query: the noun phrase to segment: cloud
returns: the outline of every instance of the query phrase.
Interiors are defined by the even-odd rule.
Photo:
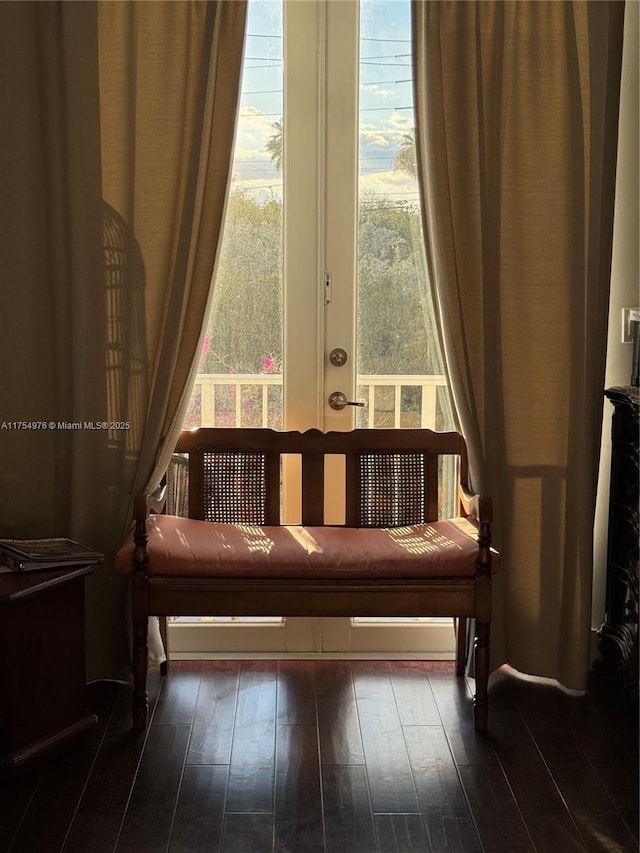
[[[397,91],[394,89],[384,88],[377,84],[368,84],[367,89],[367,94],[372,96],[386,98],[393,97],[397,97]]]
[[[360,132],[360,149],[370,149],[377,148],[387,150],[393,148],[397,143],[393,134],[388,131],[375,128],[370,129],[362,129]]]
[[[360,193],[367,192],[391,196],[395,199],[400,199],[406,196],[413,200],[417,199],[417,195],[418,189],[415,181],[408,176],[398,171],[388,170],[380,170],[382,171],[361,175],[359,183],[359,187]]]
[[[277,118],[266,114],[252,106],[246,106],[241,109],[238,125],[236,147],[240,149],[251,152],[252,158],[265,149],[267,141],[274,131],[273,126]]]
[[[389,119],[390,124],[400,129],[405,130],[413,128],[414,124],[413,116],[398,112],[394,112]]]
[[[239,119],[232,176],[233,187],[242,189],[250,193],[252,198],[258,201],[265,201],[274,195],[281,196],[282,177],[274,165],[266,148],[267,141],[274,131],[273,126],[275,118],[252,106],[242,107]]]
[[[393,170],[393,159],[402,141],[402,138],[406,132],[406,128],[391,129],[387,127],[374,129],[369,127],[361,129],[359,140],[359,155],[363,169],[368,172],[374,169]]]
[[[254,161],[257,159],[264,159],[265,163],[269,161],[269,157],[265,152],[264,156],[261,151],[258,151],[254,148],[243,147],[236,145],[234,152],[234,162],[241,163],[244,161]]]

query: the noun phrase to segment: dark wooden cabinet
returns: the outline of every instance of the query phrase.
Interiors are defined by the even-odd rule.
[[[7,781],[53,757],[83,737],[97,722],[96,716],[87,712],[86,695],[84,588],[85,577],[92,571],[93,566],[81,566],[63,570],[25,573],[0,573],[0,780]]]
[[[638,702],[638,585],[640,520],[639,515],[639,490],[640,460],[638,442],[640,428],[638,388],[609,388],[605,393],[613,405],[611,473],[609,508],[605,621],[598,630],[598,646],[601,658],[596,669],[598,675],[616,684],[636,707]]]

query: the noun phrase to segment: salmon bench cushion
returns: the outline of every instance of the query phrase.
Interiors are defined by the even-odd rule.
[[[321,526],[263,526],[217,523],[165,515],[151,515],[147,521],[148,545],[148,572],[150,576],[277,578],[288,579],[425,578],[474,577],[478,555],[477,528],[465,518],[388,529]],[[133,570],[133,543],[130,537],[117,554],[116,565],[120,572],[128,574]]]

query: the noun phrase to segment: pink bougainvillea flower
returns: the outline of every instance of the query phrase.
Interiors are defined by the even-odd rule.
[[[267,356],[262,359],[262,368],[263,372],[268,373],[272,372],[273,366],[273,359]]]
[[[207,336],[203,339],[202,346],[202,353],[207,355],[210,351],[210,340]]]

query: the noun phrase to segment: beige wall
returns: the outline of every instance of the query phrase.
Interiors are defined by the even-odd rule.
[[[640,3],[636,0],[627,0],[625,18],[617,173],[608,346],[605,387],[629,385],[631,372],[632,344],[621,342],[621,315],[623,307],[639,307],[640,301],[639,244],[640,240],[639,199],[640,176],[639,167],[639,40],[639,21]],[[595,630],[603,621],[605,596],[608,495],[611,451],[610,432],[612,407],[606,400],[603,418],[603,435],[598,502],[596,516],[594,555],[595,559],[593,594],[592,626]]]

